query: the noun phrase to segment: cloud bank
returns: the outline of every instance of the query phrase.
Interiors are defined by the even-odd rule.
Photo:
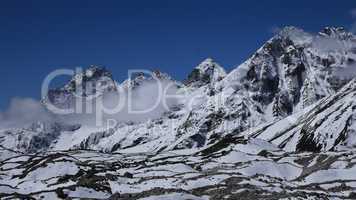
[[[29,98],[13,98],[10,103],[8,109],[4,112],[0,113],[0,128],[16,128],[23,127],[29,125],[34,122],[39,121],[51,121],[55,119],[54,115],[47,111],[43,105],[39,102],[33,99]]]
[[[99,98],[84,102],[84,107],[89,107],[81,112],[77,112],[70,114],[63,115],[54,113],[50,111],[40,102],[34,99],[28,98],[16,98],[12,99],[9,108],[4,112],[0,113],[0,128],[4,129],[9,128],[19,128],[28,126],[35,122],[60,122],[66,124],[79,124],[89,126],[96,126],[99,119],[104,127],[106,125],[108,120],[119,122],[132,122],[136,123],[146,121],[149,119],[155,119],[161,117],[163,113],[168,111],[173,106],[178,105],[178,99],[172,96],[177,93],[177,86],[171,81],[163,81],[159,82],[154,81],[150,82],[146,82],[132,90],[125,90],[121,93],[113,92],[106,93]],[[119,102],[121,102],[121,107],[118,109]]]

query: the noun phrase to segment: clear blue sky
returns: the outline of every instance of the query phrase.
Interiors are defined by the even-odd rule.
[[[249,57],[261,44],[272,36],[272,30],[276,27],[291,25],[297,26],[314,33],[325,26],[341,26],[350,27],[353,22],[349,11],[356,6],[356,0],[337,1],[333,0],[264,1],[260,0],[236,1],[180,0],[140,1],[132,0],[128,1],[110,0],[101,1],[97,0],[60,0],[56,1],[40,0],[27,1],[21,0],[0,0],[0,6],[0,110],[5,109],[11,97],[28,97],[39,98],[41,82],[48,73],[57,68],[71,68],[93,64],[104,65],[113,72],[114,77],[118,80],[126,79],[127,69],[138,68],[159,69],[180,80],[185,78],[194,66],[207,57],[212,57],[229,70]]]

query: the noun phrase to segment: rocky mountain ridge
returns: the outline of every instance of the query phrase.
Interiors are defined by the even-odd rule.
[[[63,87],[51,90],[42,102],[45,106],[49,101],[62,108],[72,107],[76,98],[91,99],[114,92],[119,89],[139,91],[155,81],[161,81],[174,86],[176,94],[185,94],[167,109],[152,117],[140,121],[124,120],[109,128],[86,125],[54,122],[36,122],[30,127],[0,130],[0,178],[0,197],[11,198],[29,197],[62,198],[139,199],[143,198],[218,199],[254,198],[287,199],[304,199],[354,198],[356,189],[356,179],[353,175],[355,138],[355,116],[356,74],[352,74],[356,66],[356,37],[342,28],[327,27],[317,34],[311,34],[294,27],[286,27],[269,40],[248,59],[230,72],[226,72],[217,62],[210,58],[206,59],[194,69],[183,83],[174,80],[167,74],[157,71],[149,75],[139,72],[122,83],[117,83],[108,70],[98,67],[91,67],[75,76]],[[40,175],[36,169],[46,172]],[[64,169],[52,174],[57,169]]]
[[[245,62],[229,73],[211,58],[205,60],[195,68],[184,83],[174,82],[179,87],[179,91],[185,91],[186,95],[173,110],[168,110],[161,116],[155,119],[150,119],[142,123],[123,122],[112,129],[94,128],[91,132],[89,127],[82,127],[66,136],[72,137],[68,149],[80,148],[98,150],[108,152],[130,148],[137,149],[134,151],[151,151],[155,152],[164,150],[192,148],[205,146],[212,143],[228,133],[239,134],[249,129],[262,124],[279,120],[298,112],[326,97],[334,94],[352,78],[340,76],[336,73],[349,67],[356,61],[356,55],[353,48],[347,48],[328,51],[315,44],[321,38],[333,41],[337,43],[350,43],[354,41],[355,37],[341,28],[326,28],[315,36],[294,27],[286,27],[278,34],[272,38]],[[143,73],[136,73],[134,77],[120,84],[115,81],[110,72],[103,68],[92,66],[80,74],[76,74],[64,87],[48,91],[48,99],[57,106],[66,108],[71,106],[77,96],[91,99],[109,92],[116,91],[119,86],[128,89],[145,85],[146,81],[161,80],[174,81],[169,75],[156,71],[147,76]],[[194,105],[187,106],[192,97],[196,97]],[[80,134],[84,135],[80,142],[75,137]],[[47,146],[56,149],[56,143]],[[61,140],[60,136],[51,142]],[[90,86],[99,86],[94,89]],[[76,87],[81,88],[75,91]]]

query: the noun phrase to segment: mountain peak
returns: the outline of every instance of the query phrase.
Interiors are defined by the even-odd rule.
[[[289,40],[293,41],[294,44],[300,46],[304,46],[305,44],[309,44],[312,40],[312,35],[306,32],[302,29],[292,26],[286,26],[279,31],[277,35],[273,37],[270,41],[279,40]]]
[[[354,37],[352,33],[347,31],[344,27],[325,27],[324,29],[319,32],[319,35],[332,38],[344,40],[352,39]]]
[[[281,29],[278,34],[282,35],[284,34],[288,34],[292,33],[296,31],[302,31],[302,30],[294,26],[286,26],[282,28]]]
[[[210,57],[209,57],[205,59],[201,62],[202,63],[197,66],[198,67],[203,64],[205,63],[206,64],[210,63],[214,63],[214,59]]]
[[[94,65],[90,65],[87,69],[85,69],[83,74],[85,74],[85,76],[89,78],[92,77],[103,76],[107,76],[112,78],[112,76],[111,72],[106,69],[105,67],[101,66]]]
[[[285,27],[281,29],[275,37],[280,38],[288,38],[294,41],[295,40],[299,40],[313,37],[313,34],[311,34],[305,31],[304,30],[294,26],[285,26]],[[345,29],[344,27],[338,27],[330,26],[322,29],[318,34],[321,36],[328,37],[345,40],[346,39],[351,39],[353,36],[353,34]]]
[[[121,87],[128,89],[132,89],[140,85],[144,82],[149,81],[159,80],[160,81],[173,81],[173,79],[166,73],[162,72],[159,70],[153,70],[151,73],[139,72],[132,73],[130,77],[124,81],[122,82]]]
[[[95,82],[99,80],[100,79],[111,79],[112,81],[112,75],[105,67],[94,65],[90,65],[89,67],[84,70],[80,72],[75,74],[69,82],[64,87],[65,89],[70,90],[77,88],[74,86],[76,85],[81,85],[85,83],[94,81]]]
[[[193,71],[189,74],[188,78],[184,82],[187,86],[196,87],[200,87],[204,85],[213,83],[217,82],[221,80],[226,76],[226,72],[223,67],[222,67],[216,62],[211,58],[206,58],[206,59],[193,69]]]
[[[62,89],[69,91],[73,91],[77,89],[80,87],[84,89],[85,90],[88,86],[105,87],[106,89],[106,86],[110,87],[114,85],[114,81],[111,72],[108,71],[105,67],[94,65],[90,65],[89,67],[84,70],[80,72],[75,74],[72,78]]]
[[[49,90],[47,96],[42,101],[46,104],[50,102],[55,105],[59,108],[68,108],[73,106],[74,99],[77,97],[81,97],[90,98],[99,96],[106,92],[113,91],[117,90],[117,85],[113,78],[111,73],[104,67],[92,65],[82,71],[78,72],[74,74],[70,81],[62,87]]]
[[[171,75],[170,77],[167,73],[161,72],[162,71],[155,69],[157,70],[153,70],[152,75],[152,76],[157,78],[159,80],[172,80]]]

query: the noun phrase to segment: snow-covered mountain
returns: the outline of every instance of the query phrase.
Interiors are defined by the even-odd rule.
[[[150,151],[155,152],[163,150],[199,147],[205,146],[214,142],[226,134],[233,132],[237,134],[259,125],[281,119],[297,112],[302,112],[306,108],[323,98],[334,94],[354,76],[345,73],[356,64],[355,37],[341,28],[326,28],[316,35],[312,35],[294,27],[286,27],[273,37],[245,62],[229,73],[210,57],[193,69],[183,84],[173,80],[169,75],[156,71],[149,75],[138,72],[127,80],[120,84],[115,81],[110,72],[103,68],[93,66],[82,72],[73,76],[69,82],[60,88],[50,90],[47,97],[42,101],[45,105],[49,102],[60,108],[69,108],[74,106],[76,98],[93,99],[108,92],[116,91],[119,86],[127,90],[134,90],[145,85],[154,80],[165,80],[173,82],[178,89],[178,93],[184,91],[185,95],[171,110],[167,110],[161,116],[136,123],[131,121],[123,122],[109,130],[97,127],[92,129],[82,124],[81,128],[69,134],[65,134],[66,149],[92,149],[110,152],[132,148],[136,151]],[[58,133],[47,147],[57,149],[63,148],[55,144],[62,144],[62,136]],[[13,149],[9,145],[17,141],[3,145]]]
[[[356,87],[356,37],[342,28],[328,27],[314,35],[294,27],[286,27],[270,39],[249,58],[229,73],[210,57],[197,65],[182,83],[159,71],[148,74],[138,72],[122,83],[118,83],[107,69],[95,66],[74,75],[72,79],[62,87],[50,90],[47,97],[41,101],[44,106],[51,103],[60,108],[72,108],[78,98],[85,102],[122,90],[140,93],[157,80],[172,87],[175,94],[179,94],[181,98],[173,100],[168,109],[161,109],[148,116],[120,118],[117,124],[109,128],[55,118],[49,121],[39,121],[22,128],[8,128],[0,131],[1,164],[0,171],[6,170],[12,173],[2,176],[8,183],[0,183],[0,189],[8,191],[5,196],[17,197],[12,193],[38,195],[51,195],[75,197],[80,194],[127,199],[135,199],[168,193],[184,198],[199,199],[215,199],[228,198],[233,199],[242,194],[250,194],[249,198],[269,198],[268,194],[273,192],[280,198],[287,198],[290,192],[296,197],[328,198],[332,197],[345,198],[354,195],[356,179],[349,175],[353,167],[354,146],[356,145],[354,119]],[[49,174],[39,175],[30,167],[41,161],[51,163],[52,167],[38,166],[42,170],[50,172],[59,167],[69,168],[56,179]],[[37,189],[30,187],[34,176],[43,182]],[[150,97],[147,92],[140,96],[146,102]],[[43,192],[43,188],[52,185],[53,189]],[[330,173],[338,174],[341,180],[337,180]],[[11,163],[15,168],[5,167]],[[270,166],[270,170],[264,168]]]

